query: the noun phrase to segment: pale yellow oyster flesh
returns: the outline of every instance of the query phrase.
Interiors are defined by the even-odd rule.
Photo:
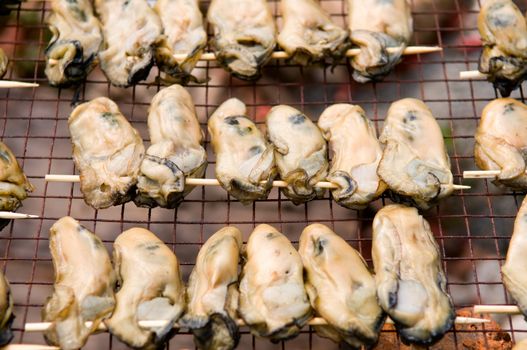
[[[49,244],[55,273],[54,288],[53,294],[47,300],[42,310],[42,317],[44,322],[51,322],[51,326],[44,333],[45,338],[48,343],[66,350],[78,349],[84,346],[89,335],[97,330],[98,326],[103,320],[111,315],[115,305],[114,292],[116,277],[107,251],[101,240],[71,217],[63,217],[50,228]],[[93,322],[89,328],[84,323],[89,321]]]
[[[13,305],[14,307],[13,295],[11,291],[10,286],[7,280],[4,275],[0,272],[0,346],[7,345],[13,338],[13,333],[11,327],[15,317],[13,313]]]
[[[190,94],[181,85],[173,85],[162,90],[153,97],[149,110],[148,123],[151,143],[141,164],[137,187],[137,195],[134,199],[135,203],[140,206],[152,207],[159,206],[166,208],[175,208],[194,187],[185,185],[185,179],[190,178],[200,178],[204,176],[207,164],[207,156],[203,146],[203,133],[196,115],[195,107]]]
[[[111,318],[105,321],[111,333],[129,346],[136,349],[156,349],[162,346],[174,333],[173,325],[178,320],[185,310],[185,290],[180,271],[178,260],[172,250],[150,231],[142,228],[132,228],[120,234],[115,241],[113,259],[119,287],[116,296],[116,306]],[[145,328],[140,327],[138,322],[148,320],[167,320],[166,326]]]
[[[159,42],[162,31],[161,21],[155,12],[148,4],[146,0],[95,0],[95,8],[101,20],[104,39],[104,48],[99,54],[101,68],[111,83],[119,87],[127,87],[147,78],[154,61],[154,55],[155,47]]]
[[[477,166],[483,170],[499,170],[500,174],[494,179],[494,184],[507,186],[517,189],[527,189],[526,161],[527,157],[527,106],[519,101],[509,98],[499,98],[489,103],[483,110],[475,136],[474,156]]]
[[[241,232],[235,227],[229,226],[221,229],[211,236],[200,249],[195,266],[190,276],[187,291],[187,297],[188,303],[187,312],[180,322],[183,327],[187,327],[193,332],[195,344],[199,349],[222,350],[234,349],[238,344],[240,336],[238,327],[236,323],[238,303],[238,267],[240,251],[243,243]]]
[[[299,64],[306,65],[312,62],[324,61],[328,58],[339,59],[343,57],[348,46],[348,32],[334,23],[326,11],[323,10],[318,0],[280,0],[280,6],[282,17],[282,29],[277,38],[278,43],[282,49],[284,49],[293,60]]]
[[[439,248],[428,223],[418,212],[416,208],[408,207],[401,205],[387,205],[376,214],[373,222],[372,257],[374,266],[378,300],[381,306],[394,322],[403,341],[423,345],[429,345],[439,340],[454,324],[455,314],[453,303],[446,289],[446,278],[443,270]]]
[[[267,198],[272,186],[272,182],[276,174],[273,146],[268,143],[259,129],[246,115],[246,106],[239,99],[231,98],[218,107],[207,122],[212,145],[216,158],[216,176],[222,187],[243,204],[249,204],[256,200]]]
[[[162,72],[167,73],[165,79],[170,82],[185,84],[191,81],[199,82],[191,73],[199,59],[207,43],[207,35],[204,28],[203,21],[203,16],[199,8],[198,0],[157,0],[154,9],[160,18],[163,29],[163,35],[158,46],[156,48],[155,54],[156,62]],[[176,55],[185,55],[185,58],[178,58],[173,56]]]
[[[354,70],[353,77],[356,81],[362,83],[381,80],[387,75],[400,60],[403,52],[411,39],[413,31],[413,22],[409,0],[348,0],[348,24],[352,43],[361,49],[360,54],[351,58],[351,64]],[[397,48],[396,52],[388,53],[387,48]]]
[[[238,313],[254,335],[268,338],[273,342],[290,339],[297,336],[302,328],[312,316],[312,311],[304,285],[302,259],[286,236],[277,231],[274,227],[262,223],[255,228],[249,238],[246,248],[246,259],[242,271],[239,288],[240,296]]]
[[[488,0],[482,4],[482,7],[478,17],[478,27],[482,40],[483,48],[480,59],[479,66],[479,71],[487,75],[487,79],[500,91],[501,95],[505,97],[509,96],[512,90],[516,89],[527,76],[527,20],[512,0]]]
[[[97,63],[97,55],[103,41],[100,22],[94,15],[91,0],[51,0],[51,13],[47,20],[50,31],[53,35],[45,51],[47,62],[45,72],[51,86],[66,86],[81,83]]]
[[[329,173],[327,180],[339,186],[339,188],[332,190],[332,197],[341,206],[353,209],[364,209],[371,202],[379,197],[387,187],[377,174],[377,169],[382,157],[382,149],[373,123],[367,118],[364,110],[359,106],[348,104],[335,104],[325,109],[318,121],[318,125],[329,144],[329,148],[332,155]]]
[[[450,161],[448,156],[440,127],[429,108],[421,101],[416,99],[407,98],[392,103],[389,109],[379,141],[384,145],[383,155],[378,168],[378,174],[396,196],[398,200],[409,200],[420,208],[425,210],[436,204],[438,200],[448,196],[453,192],[453,176],[450,169]]]
[[[80,172],[81,188],[86,203],[96,209],[100,209],[124,203],[132,199],[140,166],[144,153],[144,147],[139,133],[135,130],[121,113],[117,105],[109,99],[104,97],[100,97],[77,106],[70,115],[68,122],[73,145],[73,159]]]
[[[324,189],[312,187],[318,182],[325,180],[328,167],[327,146],[320,130],[308,117],[296,109],[286,105],[278,105],[271,109],[266,118],[267,131],[269,139],[274,147],[275,160],[281,179],[289,185],[282,189],[283,193],[296,204],[303,203],[317,197],[321,197],[324,193]]]
[[[250,80],[259,78],[261,74],[261,67],[269,60],[276,43],[276,28],[270,7],[266,0],[212,0],[207,15],[208,20],[214,31],[214,37],[212,45],[218,61],[221,65],[235,76],[241,79]]]
[[[343,341],[355,348],[371,346],[376,343],[385,317],[384,313],[377,301],[375,280],[362,256],[343,239],[326,226],[318,223],[307,226],[303,231],[299,243],[299,252],[302,258],[306,278],[305,283],[310,302],[317,315],[325,319],[329,325],[314,326],[317,334],[329,338],[338,343]]]
[[[4,50],[0,48],[0,78],[4,76],[7,70],[8,65],[9,61],[7,56]]]

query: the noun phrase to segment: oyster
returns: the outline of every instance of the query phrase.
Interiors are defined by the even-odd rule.
[[[351,43],[357,45],[361,50],[360,54],[351,58],[351,64],[354,70],[353,77],[356,81],[361,83],[380,80],[386,76],[399,61],[404,50],[411,39],[413,30],[413,22],[409,0],[348,0],[348,15]],[[388,52],[388,48],[395,48],[396,52]]]
[[[71,217],[63,217],[54,224],[50,230],[49,242],[55,274],[53,294],[48,298],[42,310],[42,317],[44,322],[51,322],[51,326],[44,334],[46,341],[65,350],[82,348],[86,342],[88,336],[97,329],[102,320],[110,316],[115,306],[114,291],[116,279],[107,250],[100,239],[81,225]],[[93,323],[89,327],[84,323],[89,321]]]
[[[0,141],[0,211],[16,211],[22,204],[22,200],[26,199],[29,193],[33,191],[34,189],[33,185],[29,182],[26,176],[20,167],[14,155],[7,145]],[[0,219],[0,230],[9,224],[10,220]]]
[[[478,27],[482,40],[483,48],[480,59],[479,66],[479,71],[487,75],[487,79],[492,82],[495,88],[499,90],[502,96],[509,96],[512,90],[516,89],[527,76],[527,23],[525,18],[513,1],[509,0],[489,0],[484,2],[478,17]]]
[[[339,59],[343,57],[348,46],[347,40],[348,36],[347,31],[334,23],[329,16],[322,8],[317,0],[281,0],[280,5],[283,21],[283,27],[277,38],[278,43],[287,53],[293,60],[302,65],[306,65],[314,61],[324,61],[327,56],[335,59]]]
[[[376,131],[372,122],[366,117],[365,112],[361,107],[349,104],[335,104],[325,109],[318,121],[318,125],[329,144],[330,150],[333,155],[327,180],[339,186],[339,188],[332,190],[333,199],[342,206],[353,209],[363,209],[372,201],[378,198],[386,189],[386,185],[377,174],[377,169],[382,156],[382,149],[377,137]]]
[[[260,78],[261,68],[269,59],[276,44],[276,30],[270,7],[266,0],[212,0],[208,12],[207,17],[214,30],[214,37],[212,44],[218,63],[238,78],[249,80]]]
[[[527,189],[526,161],[527,153],[527,106],[516,100],[509,98],[502,98],[491,101],[484,109],[475,135],[475,141],[474,153],[477,166],[484,170],[497,170],[501,171],[494,182],[498,185],[505,185],[517,189]]]
[[[203,140],[203,133],[198,122],[192,98],[184,88],[178,85],[173,85],[157,93],[152,100],[149,111],[148,124],[152,145],[147,149],[145,157],[141,164],[137,187],[138,191],[134,200],[136,204],[143,206],[154,207],[158,205],[167,208],[175,208],[194,187],[185,185],[185,178],[203,177],[207,165],[206,152],[202,146]]]
[[[193,332],[196,345],[199,349],[213,349],[222,350],[233,349],[237,346],[240,336],[236,320],[238,301],[238,268],[239,254],[243,243],[241,233],[237,228],[230,226],[221,229],[211,236],[202,247],[198,255],[196,264],[190,276],[187,292],[188,304],[187,314],[179,322],[184,327],[188,327]]]
[[[272,108],[266,118],[268,136],[274,147],[275,160],[281,179],[288,183],[287,187],[283,188],[283,193],[297,205],[310,200],[317,196],[323,196],[324,189],[312,187],[318,182],[324,180],[327,174],[328,164],[326,143],[321,132],[315,124],[301,112],[289,106],[280,105]]]
[[[4,50],[0,48],[0,78],[4,76],[7,70],[7,68],[9,61],[7,55],[6,55]]]
[[[47,59],[45,73],[51,86],[65,86],[82,82],[97,63],[97,54],[103,41],[100,23],[93,14],[91,0],[51,0],[51,7],[52,12],[47,21],[50,30],[53,35],[45,51]]]
[[[299,250],[306,273],[306,289],[312,306],[316,313],[327,321],[328,325],[314,327],[318,334],[338,342],[344,341],[355,348],[372,346],[377,341],[385,316],[377,301],[375,280],[361,255],[343,239],[326,226],[321,224],[311,224],[304,229],[300,238]]]
[[[166,73],[168,76],[167,80],[185,84],[191,81],[197,81],[197,79],[191,74],[203,51],[207,43],[207,36],[203,24],[203,17],[198,5],[198,0],[157,0],[154,9],[159,16],[163,27],[164,33],[155,52],[156,62],[162,72]],[[175,58],[174,55],[188,55],[183,59]]]
[[[381,178],[396,195],[407,197],[415,204],[422,209],[428,209],[440,199],[450,195],[453,191],[453,176],[450,169],[450,162],[444,142],[441,130],[430,109],[421,101],[416,99],[407,98],[395,102],[390,106],[380,139],[381,143],[385,146],[378,170],[378,174]]]
[[[13,313],[13,296],[8,282],[4,275],[0,272],[0,346],[6,345],[11,341],[13,337],[13,333],[11,329],[12,324],[15,317]]]
[[[185,289],[181,276],[178,261],[172,250],[151,232],[142,228],[132,228],[119,235],[114,243],[114,253],[113,258],[118,279],[119,288],[116,294],[116,306],[111,318],[105,321],[110,332],[129,346],[138,349],[157,349],[174,333],[173,326],[185,310]],[[140,327],[138,322],[145,320],[166,320],[167,324],[162,327],[154,327],[147,329]]]
[[[374,266],[378,300],[381,306],[394,322],[403,341],[424,345],[429,345],[440,339],[453,325],[455,318],[455,314],[452,301],[446,290],[446,279],[441,263],[439,248],[433,236],[428,222],[418,213],[417,209],[400,205],[388,205],[378,212],[373,220],[372,257]]]
[[[301,329],[312,316],[312,312],[304,285],[302,259],[287,238],[273,227],[262,223],[255,228],[249,238],[246,248],[246,261],[243,267],[239,285],[240,296],[238,312],[253,334],[264,337],[268,337],[272,342],[276,342],[289,339],[298,335]]]
[[[267,198],[272,186],[272,182],[276,174],[273,146],[268,144],[257,126],[246,115],[246,107],[239,99],[231,98],[218,107],[208,121],[208,127],[214,152],[216,156],[216,176],[222,187],[234,197],[244,204],[251,204],[254,200]]]
[[[154,10],[149,6],[146,0],[95,0],[95,8],[101,20],[104,38],[104,49],[99,54],[101,68],[111,83],[116,86],[127,87],[139,81],[146,79],[154,62],[154,55],[155,47],[159,42],[162,30],[161,22]]]
[[[121,113],[117,105],[109,99],[104,97],[100,97],[77,106],[70,115],[68,122],[73,145],[73,157],[76,167],[80,170],[81,188],[86,203],[96,209],[106,208],[110,206],[124,203],[132,199],[142,158],[144,154],[144,147],[139,133],[135,130]]]

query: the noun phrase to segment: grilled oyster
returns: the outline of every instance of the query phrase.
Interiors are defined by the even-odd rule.
[[[102,23],[105,48],[99,54],[101,68],[111,83],[116,86],[127,87],[139,81],[146,79],[154,62],[154,55],[155,47],[159,42],[162,30],[161,22],[154,10],[149,6],[146,0],[95,0],[95,7]]]
[[[4,76],[7,70],[7,68],[9,61],[7,55],[6,55],[4,50],[0,48],[0,78]]]
[[[283,27],[277,38],[278,43],[288,54],[293,60],[302,65],[306,65],[312,62],[323,61],[327,58],[340,59],[344,54],[349,45],[347,43],[348,34],[344,29],[333,23],[330,17],[322,8],[317,0],[281,0],[280,5],[283,21]]]
[[[266,0],[212,0],[208,12],[207,17],[214,30],[214,38],[212,43],[218,62],[227,70],[240,79],[250,80],[259,78],[261,74],[261,68],[269,59],[276,43],[276,30],[270,7]]]
[[[372,201],[378,198],[386,189],[386,185],[377,174],[377,169],[382,156],[382,149],[377,137],[376,131],[372,122],[366,117],[365,112],[361,107],[349,104],[335,104],[325,109],[318,121],[318,125],[329,144],[330,150],[333,154],[330,170],[327,180],[338,185],[339,188],[332,190],[333,199],[339,204],[345,207],[355,209],[363,209]]]
[[[159,206],[167,208],[175,208],[194,187],[185,185],[185,178],[203,177],[207,166],[206,153],[202,146],[203,138],[203,133],[198,122],[192,98],[184,88],[178,85],[173,85],[157,93],[152,100],[149,111],[148,124],[152,145],[147,149],[145,157],[141,164],[137,187],[138,191],[134,200],[137,205],[152,207]]]
[[[495,88],[499,90],[502,96],[509,96],[512,90],[516,89],[527,76],[527,22],[523,15],[513,1],[509,0],[490,0],[483,3],[481,10],[478,17],[478,27],[482,40],[483,48],[480,59],[479,66],[479,71],[487,75],[487,79],[492,82]]]
[[[253,122],[246,115],[246,107],[239,99],[231,98],[218,107],[208,121],[208,127],[214,152],[216,156],[216,176],[222,187],[234,197],[244,204],[251,204],[254,200],[267,198],[272,186],[272,182],[276,174],[274,158],[274,148],[266,142],[265,138]]]
[[[105,321],[111,333],[131,347],[142,349],[157,349],[174,333],[173,326],[185,310],[185,291],[180,272],[178,261],[172,250],[151,232],[141,228],[132,228],[119,235],[114,243],[114,253],[113,258],[118,279],[119,289],[116,295],[116,303],[115,310],[110,319]],[[166,320],[167,324],[163,327],[141,328],[138,323],[139,320]]]
[[[162,72],[168,75],[168,80],[184,84],[190,81],[198,81],[191,73],[199,59],[207,43],[207,36],[203,24],[203,17],[198,5],[198,0],[158,0],[153,8],[159,16],[163,27],[164,33],[155,52],[156,62]],[[188,55],[183,59],[175,58],[174,55]]]
[[[255,228],[249,238],[246,248],[246,261],[243,267],[239,285],[240,296],[238,313],[250,328],[252,333],[258,336],[267,337],[273,342],[290,339],[298,335],[301,329],[313,315],[304,286],[302,261],[300,256],[287,238],[273,227],[262,223]]]
[[[381,143],[385,146],[378,170],[378,174],[395,195],[407,197],[421,209],[428,209],[440,199],[450,195],[453,191],[453,176],[450,169],[450,161],[445,146],[441,130],[430,110],[421,100],[407,98],[395,102],[390,106],[380,139]]]
[[[410,2],[406,0],[348,0],[348,17],[351,42],[361,48],[361,53],[351,59],[351,64],[354,70],[353,77],[356,81],[361,83],[380,80],[386,76],[399,61],[404,50],[411,39],[413,30],[413,20],[411,14]],[[388,48],[396,48],[396,52],[388,52]]]
[[[400,205],[387,205],[376,214],[373,223],[372,256],[374,266],[378,300],[381,306],[389,315],[394,322],[403,341],[425,345],[429,345],[440,339],[453,325],[455,316],[452,300],[446,291],[446,278],[442,268],[439,249],[427,221],[418,213],[417,209]]]
[[[325,179],[328,166],[326,142],[317,126],[307,117],[302,113],[294,108],[283,105],[279,105],[272,108],[267,115],[266,123],[269,138],[274,147],[275,160],[281,179],[288,183],[288,187],[283,188],[283,193],[297,205],[310,200],[317,196],[323,196],[324,189],[313,187],[316,183]]]
[[[51,0],[51,7],[52,12],[47,21],[50,30],[53,35],[45,51],[47,59],[45,73],[51,86],[65,86],[82,82],[97,63],[96,57],[102,43],[102,36],[100,24],[94,15],[90,0]]]
[[[116,279],[107,250],[99,238],[70,217],[63,217],[54,224],[50,230],[49,244],[55,273],[54,292],[47,300],[42,310],[42,317],[45,322],[51,322],[51,326],[44,334],[46,341],[65,350],[82,348],[86,342],[88,336],[96,330],[103,319],[110,316],[115,306],[114,291]],[[86,326],[87,321],[93,322],[90,327]]]
[[[328,325],[314,327],[318,334],[338,342],[344,341],[353,347],[370,346],[376,343],[385,316],[377,301],[375,279],[369,271],[366,263],[360,254],[343,239],[326,226],[321,224],[311,224],[304,229],[300,238],[299,250],[306,273],[306,289],[312,306],[316,313],[327,321]]]
[[[15,317],[13,313],[13,296],[8,282],[4,275],[0,272],[0,346],[6,345],[12,340],[13,336],[11,328],[13,321]]]
[[[68,122],[73,145],[73,160],[80,171],[81,187],[85,202],[94,208],[99,209],[124,203],[131,200],[139,172],[140,165],[144,154],[144,148],[141,137],[121,113],[117,105],[108,98],[100,97],[76,107],[70,115]]]
[[[237,346],[240,336],[236,320],[238,301],[238,263],[240,250],[243,244],[241,232],[237,228],[230,226],[220,230],[210,237],[200,250],[196,264],[190,276],[187,292],[188,302],[187,312],[180,322],[183,327],[188,327],[193,332],[196,345],[199,349],[223,350],[233,349]]]

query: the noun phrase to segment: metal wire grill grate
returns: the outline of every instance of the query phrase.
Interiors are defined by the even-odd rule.
[[[73,216],[99,235],[111,251],[111,243],[121,231],[134,226],[147,227],[172,247],[180,260],[185,280],[190,273],[200,246],[213,232],[227,224],[239,226],[246,239],[254,226],[260,223],[274,224],[296,244],[301,231],[308,223],[319,222],[327,224],[359,250],[371,266],[371,224],[376,210],[389,200],[382,198],[364,212],[342,209],[327,197],[295,207],[275,189],[267,200],[245,207],[233,200],[220,188],[196,188],[177,210],[137,208],[131,203],[97,212],[85,205],[77,184],[46,184],[43,178],[46,173],[74,174],[67,122],[73,99],[88,100],[102,95],[114,99],[148,144],[146,124],[147,109],[152,97],[160,88],[157,69],[153,69],[147,81],[128,89],[113,88],[97,68],[79,89],[55,89],[47,86],[43,70],[45,62],[43,52],[49,37],[44,21],[49,12],[49,2],[38,0],[28,0],[19,6],[0,27],[0,45],[12,60],[6,79],[40,82],[44,86],[31,90],[0,90],[0,137],[12,149],[37,189],[25,202],[21,212],[41,215],[41,219],[13,222],[0,233],[0,259],[15,296],[15,343],[44,343],[42,335],[22,332],[24,323],[40,321],[40,308],[52,289],[53,269],[48,248],[48,231],[53,222],[64,215]],[[392,101],[405,97],[421,98],[431,107],[443,130],[449,151],[456,182],[460,183],[462,171],[475,168],[472,152],[474,131],[483,106],[497,96],[489,83],[458,80],[458,71],[476,69],[480,50],[476,25],[479,3],[468,0],[414,0],[415,44],[440,44],[444,49],[443,53],[406,58],[382,83],[361,85],[353,82],[348,65],[344,63],[328,68],[314,67],[304,68],[281,61],[272,61],[264,70],[263,78],[255,82],[245,82],[232,78],[213,62],[200,62],[196,70],[200,76],[210,78],[207,84],[188,86],[196,104],[198,115],[205,131],[207,118],[218,105],[229,97],[238,97],[249,106],[249,115],[261,124],[268,109],[275,104],[290,104],[316,120],[324,108],[335,102],[349,102],[361,105],[379,128]],[[438,240],[448,278],[448,288],[458,309],[476,304],[510,304],[499,274],[521,195],[501,190],[485,180],[465,181],[473,190],[458,193],[425,214]],[[492,329],[459,327],[449,333],[446,348],[465,348],[468,331],[480,339],[484,348],[493,347],[486,336],[498,333]],[[281,348],[296,349],[338,348],[333,343],[317,336],[306,327],[298,338],[282,344]],[[516,317],[495,318],[515,341],[527,335],[527,324]],[[87,348],[125,348],[121,343],[106,333],[90,337]],[[345,0],[322,0],[323,5],[337,22],[345,24]],[[240,348],[276,348],[280,346],[252,337],[244,327]],[[191,334],[183,333],[174,337],[168,346],[174,349],[193,347]],[[210,164],[206,177],[214,177],[214,162],[207,136],[206,147]],[[277,0],[272,0],[272,5],[280,25]],[[521,88],[512,95],[524,101],[524,94]],[[384,331],[382,339],[393,336],[394,332]]]

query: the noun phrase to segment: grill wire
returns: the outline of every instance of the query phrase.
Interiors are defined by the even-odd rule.
[[[362,212],[342,208],[332,202],[329,196],[295,207],[274,188],[269,198],[245,207],[228,196],[221,188],[197,187],[177,210],[138,208],[132,203],[97,211],[84,204],[78,184],[44,182],[45,173],[74,174],[67,122],[73,100],[85,101],[100,96],[107,96],[115,100],[149,145],[146,123],[147,109],[152,97],[162,86],[158,81],[158,72],[155,67],[146,81],[128,89],[112,88],[98,68],[78,90],[50,88],[43,73],[45,58],[43,53],[50,36],[45,24],[50,6],[48,1],[28,0],[17,7],[0,27],[0,45],[12,60],[5,79],[40,82],[41,88],[0,90],[0,137],[14,152],[36,189],[18,212],[40,215],[40,219],[13,222],[0,233],[0,257],[4,272],[11,283],[15,301],[14,343],[45,343],[41,333],[25,333],[22,326],[27,322],[40,322],[40,308],[52,291],[53,270],[48,247],[48,229],[60,216],[71,215],[101,237],[109,250],[116,236],[124,230],[136,226],[149,228],[173,248],[180,261],[185,281],[193,267],[199,248],[210,235],[225,225],[237,225],[246,240],[253,227],[261,223],[269,223],[285,233],[296,245],[302,229],[310,223],[321,222],[331,227],[361,252],[371,267],[371,225],[376,210],[390,201],[384,197]],[[279,60],[271,61],[263,71],[263,77],[255,82],[245,82],[232,78],[213,62],[200,62],[195,72],[200,76],[211,78],[206,84],[189,86],[206,139],[209,164],[206,177],[214,177],[214,160],[206,129],[206,119],[221,102],[230,97],[238,97],[248,105],[249,115],[262,125],[267,110],[275,104],[289,104],[316,120],[325,107],[338,102],[360,104],[379,129],[391,102],[404,97],[421,98],[431,107],[443,130],[456,182],[462,183],[462,171],[475,168],[473,157],[473,136],[482,107],[498,95],[489,83],[480,81],[463,81],[458,78],[458,71],[476,69],[480,50],[476,25],[479,3],[467,0],[427,1],[428,5],[419,7],[414,0],[415,45],[438,43],[444,48],[442,53],[408,57],[381,83],[360,85],[353,82],[348,64],[344,62],[332,67],[302,67]],[[496,188],[489,180],[465,180],[472,190],[456,193],[425,214],[432,227],[440,248],[444,268],[448,276],[448,287],[457,309],[479,304],[511,304],[501,281],[499,269],[504,259],[515,216],[522,198],[521,194]],[[298,338],[278,345],[253,337],[245,327],[239,348],[336,349],[337,345],[316,335],[311,328],[305,327]],[[467,338],[480,339],[483,348],[493,348],[490,340],[504,335],[487,326],[457,327],[446,335],[450,345],[443,348],[466,348]],[[527,324],[519,317],[493,317],[515,341],[527,336]],[[118,340],[106,333],[91,336],[86,348],[126,348]],[[323,7],[329,11],[335,21],[344,25],[346,6],[342,0],[322,0]],[[181,331],[167,346],[172,349],[193,348],[192,335]],[[380,339],[393,338],[397,347],[402,347],[392,330],[384,330]],[[520,88],[512,96],[524,102],[524,91]],[[270,2],[280,24],[277,0]],[[524,2],[519,4],[525,11]]]

